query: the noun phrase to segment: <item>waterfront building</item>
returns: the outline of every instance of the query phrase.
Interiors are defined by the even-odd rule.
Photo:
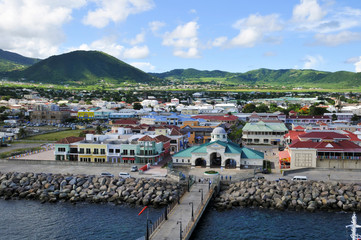
[[[55,145],[55,153],[54,151],[55,156],[55,160],[66,161],[78,161],[78,147],[77,142],[84,140],[84,138],[82,137],[78,137],[70,136],[72,137],[67,137],[56,142]]]
[[[255,144],[276,145],[283,145],[285,141],[284,136],[288,131],[284,123],[274,122],[265,122],[261,121],[256,123],[254,122],[246,124],[243,128],[243,134],[242,139],[244,143],[249,144]]]
[[[211,134],[211,141],[201,145],[190,147],[173,155],[172,160],[174,165],[184,165],[208,167],[217,167],[246,168],[254,168],[263,166],[264,155],[262,152],[250,149],[251,148],[242,147],[228,140],[226,131],[221,127],[216,127]]]
[[[360,140],[357,135],[347,131],[331,131],[315,131],[305,132],[297,136],[298,139],[294,139],[289,146],[289,152],[291,160],[290,168],[309,167],[336,168],[346,169],[351,168],[361,169],[361,164],[358,164],[358,160],[361,160],[361,153]]]

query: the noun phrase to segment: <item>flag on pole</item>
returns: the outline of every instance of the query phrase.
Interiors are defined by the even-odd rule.
[[[146,206],[139,212],[138,216],[142,214],[143,212],[148,206]]]

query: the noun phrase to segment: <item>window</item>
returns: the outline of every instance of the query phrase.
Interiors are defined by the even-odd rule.
[[[101,149],[100,151],[103,156],[105,153],[105,149]]]
[[[58,148],[58,152],[65,152],[66,151],[65,148]]]
[[[91,154],[91,149],[90,148],[86,148],[86,154]]]
[[[84,154],[84,148],[80,148],[79,151],[80,154]]]
[[[169,142],[174,144],[178,142],[175,140],[172,140]]]
[[[188,158],[188,163],[190,163],[190,160]]]
[[[114,153],[114,149],[109,149],[109,153]]]
[[[116,149],[115,151],[116,153],[120,153],[120,149]]]
[[[99,149],[94,149],[94,154],[99,154]]]
[[[130,150],[130,155],[135,155],[135,151],[134,150]]]
[[[123,155],[128,155],[128,150],[123,150]]]

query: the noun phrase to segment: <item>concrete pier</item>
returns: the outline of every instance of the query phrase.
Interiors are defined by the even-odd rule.
[[[177,204],[167,216],[168,220],[164,220],[152,233],[150,236],[150,239],[159,240],[168,240],[189,239],[198,222],[207,206],[214,192],[217,191],[218,179],[211,184],[207,183],[196,183],[191,187],[190,192],[185,193],[181,199],[179,204]],[[203,202],[202,199],[202,193],[203,195]]]

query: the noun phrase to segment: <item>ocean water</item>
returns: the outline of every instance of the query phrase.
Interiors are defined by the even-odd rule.
[[[69,203],[43,204],[36,201],[17,200],[6,201],[0,199],[0,239],[8,240],[29,239],[136,239],[145,235],[146,217],[146,212],[138,217],[141,207],[131,207],[123,205],[99,204],[90,204],[84,203],[73,205]],[[352,213],[318,212],[314,213],[302,212],[269,210],[256,208],[236,209],[220,212],[209,207],[203,216],[193,234],[192,239],[203,239],[207,240],[214,239],[282,239],[339,240],[348,239],[350,232],[346,232],[345,225],[350,224]],[[153,221],[159,217],[163,210],[150,208],[149,217]]]

